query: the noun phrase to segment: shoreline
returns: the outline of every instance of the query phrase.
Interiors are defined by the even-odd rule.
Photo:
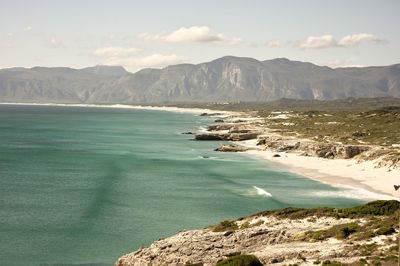
[[[332,159],[323,158],[312,156],[303,156],[301,150],[294,151],[290,150],[277,152],[272,149],[257,145],[258,138],[254,138],[249,140],[236,141],[227,139],[236,146],[245,148],[248,151],[243,151],[239,148],[224,151],[229,152],[237,152],[266,161],[289,172],[294,173],[313,180],[336,187],[348,189],[353,191],[356,198],[363,200],[375,200],[379,199],[386,200],[399,200],[400,195],[400,191],[395,191],[393,185],[400,183],[400,168],[395,169],[385,166],[376,167],[377,160],[369,160],[358,162],[355,158],[345,159],[336,158]],[[216,130],[206,132],[217,137],[220,131],[222,137],[226,137],[229,130]],[[242,129],[260,130],[260,128],[254,129],[254,125],[249,123],[241,125]],[[230,120],[243,120],[249,122],[248,117],[243,117],[238,114]],[[264,135],[278,135],[275,133],[265,133],[271,130],[264,125]],[[290,141],[295,141],[302,142],[302,139],[292,139]]]
[[[357,169],[352,171],[359,171],[365,162],[360,164],[355,161],[350,159],[349,162],[335,161],[341,159],[326,159],[311,157],[307,157],[296,154],[284,153],[280,153],[281,157],[273,157],[274,154],[279,154],[272,151],[250,150],[243,153],[249,156],[255,157],[268,162],[279,168],[283,168],[292,173],[332,186],[351,190],[357,198],[364,200],[377,200],[375,199],[388,200],[399,199],[396,195],[392,185],[386,189],[378,188],[374,188],[371,183],[364,179],[356,179],[345,174],[335,173],[334,169],[343,169],[343,167],[352,167],[356,166]],[[310,163],[312,162],[312,166],[309,168],[309,164],[304,168],[303,157]],[[321,171],[323,166],[327,165],[331,165],[325,171]],[[373,169],[380,172],[385,171],[385,169],[377,168]],[[394,180],[396,174],[399,175],[400,173],[394,173],[391,179]],[[393,189],[393,193],[389,193],[391,192],[389,188]],[[326,173],[331,170],[334,173]],[[381,181],[379,180],[370,180],[373,181]],[[322,167],[318,167],[319,164]],[[346,166],[343,165],[345,162]]]
[[[15,103],[9,102],[11,103],[0,102],[0,105],[4,105],[27,106],[43,106],[66,107],[78,107],[99,108],[122,109],[130,109],[147,110],[162,111],[184,113],[191,113],[195,114],[210,113],[220,113],[226,115],[238,114],[238,112],[229,111],[215,110],[199,108],[189,108],[166,106],[139,105],[121,104],[83,104],[73,103],[69,104],[61,103]]]
[[[261,150],[256,144],[256,139],[246,141],[230,141],[233,143],[251,149],[241,153],[244,155],[258,158],[283,168],[288,171],[316,181],[336,187],[358,190],[363,190],[362,194],[366,195],[370,194],[371,199],[399,199],[400,194],[394,190],[393,185],[400,181],[400,169],[389,169],[385,167],[378,168],[374,167],[373,161],[358,162],[353,159],[327,159],[308,156],[304,156],[291,152],[277,152],[270,150]],[[211,116],[216,113],[215,117],[233,116],[232,120],[239,119],[243,119],[249,121],[256,118],[243,117],[243,113],[231,111],[226,111],[196,108],[190,108],[144,105],[112,104],[73,104],[51,103],[0,103],[0,105],[31,106],[49,106],[72,107],[103,108],[130,109],[162,111],[198,114],[207,113]],[[274,157],[274,155],[279,153],[280,157]]]

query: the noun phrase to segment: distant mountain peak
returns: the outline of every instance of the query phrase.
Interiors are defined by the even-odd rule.
[[[128,73],[125,69],[124,67],[120,66],[98,65],[96,65],[96,66],[84,68],[80,70],[86,71],[85,72],[99,75],[108,76],[118,77],[123,76]]]

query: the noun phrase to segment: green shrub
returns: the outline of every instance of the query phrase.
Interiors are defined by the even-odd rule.
[[[346,224],[337,226],[336,231],[335,237],[339,239],[343,239],[360,230],[360,226],[356,223],[350,223]]]
[[[239,256],[234,256],[221,261],[216,264],[216,266],[263,266],[263,265],[258,259],[258,258],[253,255],[237,255]]]
[[[223,221],[219,224],[215,226],[214,226],[212,230],[215,232],[220,232],[229,231],[229,230],[233,231],[238,229],[238,226],[235,221],[232,221],[226,220],[224,221]]]
[[[394,233],[395,231],[395,229],[393,227],[389,226],[383,226],[379,228],[376,232],[377,235],[389,235]]]
[[[304,240],[317,241],[321,241],[331,237],[334,237],[338,239],[344,239],[348,237],[352,234],[356,232],[360,231],[361,227],[356,223],[348,223],[346,224],[336,225],[329,228],[325,230],[311,231],[306,232],[305,236],[301,239]]]
[[[376,201],[370,202],[364,205],[355,207],[349,208],[340,209],[341,216],[344,217],[361,217],[367,215],[389,215],[393,214],[398,210],[400,209],[400,202],[395,200],[391,200],[387,201],[383,200],[380,200]]]

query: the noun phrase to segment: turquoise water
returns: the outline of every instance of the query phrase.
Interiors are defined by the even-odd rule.
[[[33,106],[0,106],[0,265],[33,265],[80,264],[111,265],[122,254],[130,252],[159,238],[173,234],[184,229],[201,228],[225,219],[236,218],[263,210],[291,206],[349,206],[361,203],[357,198],[341,197],[345,191],[298,176],[263,161],[238,154],[213,152],[218,142],[199,142],[191,140],[192,136],[180,134],[187,131],[194,131],[210,122],[211,118],[172,112],[101,108]],[[254,186],[266,191],[273,196],[258,195]]]

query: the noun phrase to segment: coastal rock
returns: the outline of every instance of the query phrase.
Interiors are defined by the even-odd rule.
[[[219,140],[236,141],[240,141],[252,139],[256,139],[258,135],[258,133],[252,133],[254,132],[246,133],[224,133],[214,132],[216,133],[210,132],[206,132],[208,133],[199,133],[195,135],[195,140]]]
[[[239,146],[231,144],[220,144],[218,148],[215,149],[215,151],[226,152],[243,152],[248,150],[250,149],[242,146]]]
[[[199,133],[195,135],[195,140],[226,140],[227,137],[226,134],[212,133]]]
[[[248,133],[237,133],[229,134],[227,140],[236,141],[240,141],[253,139],[257,139],[257,136],[260,134],[257,132],[250,132]]]
[[[229,130],[233,127],[235,126],[232,124],[218,124],[216,125],[209,125],[207,128],[208,131],[216,131]]]
[[[345,159],[349,159],[354,157],[364,152],[369,150],[369,147],[365,146],[357,146],[350,145],[346,146],[338,147],[337,152],[338,156],[341,158]]]
[[[224,114],[216,112],[214,113],[201,113],[200,116],[219,116]]]

